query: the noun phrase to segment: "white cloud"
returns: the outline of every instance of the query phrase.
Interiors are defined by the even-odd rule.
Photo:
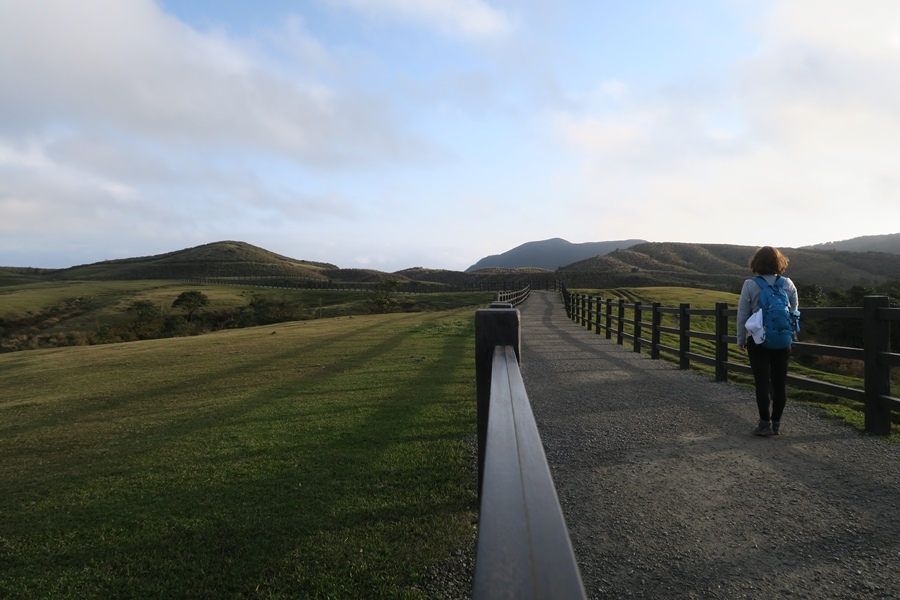
[[[80,123],[79,127],[111,128],[163,143],[204,148],[239,148],[287,155],[307,165],[369,164],[395,160],[412,160],[428,152],[426,144],[405,133],[400,120],[385,101],[362,93],[332,89],[320,82],[285,78],[245,49],[240,42],[220,32],[199,33],[166,14],[149,0],[87,0],[75,3],[64,0],[36,2],[21,0],[0,4],[0,78],[5,82],[0,91],[0,132],[47,127],[52,123]],[[328,61],[323,49],[306,36],[297,20],[287,20],[282,45],[318,65]]]
[[[545,115],[557,141],[580,161],[577,169],[567,172],[578,208],[614,207],[619,224],[648,239],[762,244],[766,235],[781,236],[775,244],[792,246],[876,233],[900,221],[900,204],[896,196],[900,147],[900,81],[889,74],[900,71],[900,49],[892,43],[900,32],[900,3],[871,1],[851,4],[813,0],[790,0],[773,4],[773,10],[761,24],[759,50],[729,70],[707,75],[699,82],[661,82],[654,87],[628,82],[609,88],[615,95],[598,93],[582,109]],[[613,210],[601,211],[605,220]]]
[[[490,6],[481,0],[328,0],[332,5],[348,7],[374,17],[389,19],[397,19],[415,24],[420,24],[450,36],[461,36],[474,39],[492,39],[506,37],[513,29],[512,20],[507,14]]]
[[[897,42],[900,35],[900,4],[892,0],[860,0],[850,3],[839,0],[782,0],[772,4],[772,12],[762,23],[763,31],[771,41],[826,48],[837,54],[881,58],[888,54],[898,52]]]

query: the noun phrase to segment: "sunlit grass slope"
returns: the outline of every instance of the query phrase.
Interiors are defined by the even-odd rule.
[[[435,313],[396,314],[317,320],[222,332],[196,337],[0,354],[0,598],[50,598],[199,597],[209,598],[420,597],[415,584],[425,568],[470,540],[475,507],[475,479],[470,466],[475,423],[472,310]]]

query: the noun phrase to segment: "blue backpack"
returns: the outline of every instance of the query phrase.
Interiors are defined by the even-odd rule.
[[[763,322],[765,330],[765,338],[761,346],[770,349],[782,349],[790,347],[794,339],[795,328],[788,296],[784,289],[784,279],[778,275],[773,285],[769,285],[762,276],[758,276],[753,279],[761,288],[759,305],[763,312]]]

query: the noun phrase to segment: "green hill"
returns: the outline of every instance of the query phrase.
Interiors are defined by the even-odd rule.
[[[870,251],[900,254],[900,233],[893,234],[864,236],[846,240],[825,243],[801,247],[804,249],[849,251],[854,252],[868,252]]]
[[[646,243],[574,263],[558,270],[556,274],[570,286],[596,288],[658,286],[699,287],[733,290],[750,274],[747,264],[757,247],[716,244],[662,243]],[[825,290],[844,289],[857,285],[872,286],[892,280],[900,280],[900,258],[895,254],[876,252],[855,252],[793,248],[781,248],[791,262],[786,274],[796,282],[818,285]]]
[[[203,277],[223,277],[274,276],[297,277],[324,280],[329,278],[323,273],[327,269],[337,269],[335,265],[292,259],[246,243],[237,241],[223,241],[153,256],[111,260],[54,271],[51,276],[55,279],[78,279],[82,280],[99,279],[139,280],[154,279],[185,279]]]
[[[371,269],[342,269],[333,264],[293,259],[240,241],[223,241],[153,256],[111,260],[59,270],[0,267],[0,287],[47,280],[185,280],[205,278],[232,278],[249,284],[253,278],[285,278],[346,283],[375,283],[384,279],[440,285],[494,288],[528,282],[544,288],[560,278],[572,287],[602,288],[663,286],[708,288],[734,291],[749,274],[747,263],[756,248],[752,246],[663,242],[640,243],[572,263],[556,270],[528,267],[490,267],[465,272],[417,267],[389,273]],[[823,290],[846,289],[859,285],[873,287],[886,282],[900,280],[900,255],[891,252],[838,250],[836,244],[826,248],[781,248],[791,261],[787,275],[799,283],[820,286]]]

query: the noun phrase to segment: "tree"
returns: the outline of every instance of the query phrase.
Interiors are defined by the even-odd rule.
[[[173,303],[171,308],[179,308],[184,310],[187,316],[190,323],[195,312],[202,307],[209,305],[209,300],[207,296],[199,291],[194,290],[182,292]]]
[[[130,303],[127,309],[128,312],[135,313],[137,317],[135,324],[138,329],[151,321],[160,316],[161,312],[160,307],[152,301],[146,300],[138,300]]]

